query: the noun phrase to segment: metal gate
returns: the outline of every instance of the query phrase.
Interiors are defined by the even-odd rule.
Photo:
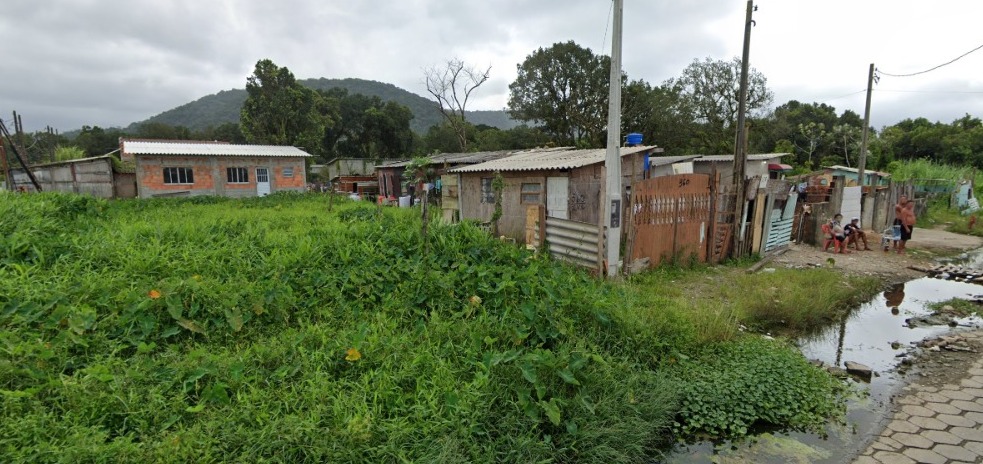
[[[685,174],[658,177],[637,182],[632,186],[632,198],[628,213],[632,228],[629,247],[631,260],[648,257],[653,267],[667,259],[693,258],[701,262],[707,262],[709,234],[713,227],[714,191],[710,176],[703,174]]]

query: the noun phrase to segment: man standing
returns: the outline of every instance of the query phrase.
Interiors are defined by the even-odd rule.
[[[900,195],[898,203],[894,206],[895,214],[895,218],[893,222],[893,227],[894,231],[893,236],[893,242],[892,246],[896,251],[898,249],[899,245],[903,221],[902,220],[903,210],[907,201],[907,196],[903,194]]]
[[[914,210],[915,205],[913,200],[907,200],[907,201],[901,210],[901,214],[900,218],[901,222],[901,238],[897,253],[902,254],[906,251],[906,242],[911,239],[913,229],[916,222],[916,218]]]

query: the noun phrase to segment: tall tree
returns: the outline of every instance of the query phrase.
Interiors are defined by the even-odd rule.
[[[320,91],[322,98],[337,108],[339,116],[338,121],[334,126],[326,128],[322,142],[325,155],[329,157],[381,158],[405,156],[410,151],[414,140],[410,125],[413,114],[407,107],[391,101],[385,103],[377,96],[367,96],[360,94],[350,94],[344,88],[334,88],[326,91]]]
[[[606,121],[610,63],[609,57],[597,54],[570,41],[563,43],[557,43],[548,48],[539,48],[518,65],[518,78],[509,86],[510,94],[507,111],[515,119],[538,125],[561,145],[602,146]]]
[[[468,102],[473,92],[489,79],[491,67],[481,70],[467,64],[460,59],[454,58],[446,62],[444,66],[440,67],[433,66],[424,71],[426,87],[428,92],[434,97],[445,120],[455,132],[457,136],[461,152],[467,152],[468,132],[469,126],[465,118],[465,113]]]
[[[676,83],[666,83],[657,87],[653,87],[641,79],[630,83],[625,87],[623,95],[622,133],[638,132],[643,134],[643,139],[648,143],[657,144],[664,147],[667,154],[683,154],[690,153],[694,135],[694,114],[688,99],[683,97],[681,86]]]
[[[698,122],[703,126],[698,135],[702,145],[700,149],[705,151],[709,154],[732,153],[740,90],[741,61],[738,57],[730,61],[714,60],[707,58],[702,61],[696,60],[687,67],[678,81],[672,80],[667,84],[682,86],[684,96],[689,100]],[[766,108],[773,100],[773,94],[767,87],[767,79],[759,72],[752,68],[749,72],[747,110],[752,116],[756,111]]]
[[[798,130],[805,143],[800,144],[795,144],[797,148],[806,154],[806,166],[809,168],[813,167],[813,163],[812,159],[817,150],[826,137],[827,132],[824,124],[813,122],[798,125]]]
[[[257,61],[253,75],[247,78],[246,90],[248,95],[241,112],[240,124],[243,134],[250,143],[299,146],[318,154],[326,125],[333,124],[334,118],[331,109],[319,96],[316,92],[297,83],[293,74],[285,67],[278,67],[270,59]]]
[[[850,154],[859,152],[859,145],[861,137],[861,128],[847,124],[838,124],[833,126],[829,134],[832,144],[843,158],[847,167],[851,167]]]

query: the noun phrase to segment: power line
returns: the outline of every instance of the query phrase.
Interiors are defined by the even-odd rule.
[[[899,89],[895,90],[889,89],[877,89],[877,92],[909,93],[926,93],[949,94],[983,94],[983,91],[956,91],[934,90],[903,90]]]
[[[846,94],[833,97],[816,98],[814,101],[825,102],[829,101],[836,100],[852,96],[866,92],[866,89],[860,89],[860,90]]]
[[[877,69],[877,72],[882,75],[892,77],[909,77],[927,73],[935,70],[947,65],[951,64],[968,55],[983,48],[983,43],[975,48],[949,61],[925,70],[913,73],[903,74],[893,74],[881,71],[880,69]]]
[[[612,0],[610,6],[604,34],[602,38],[602,42],[600,50],[602,54],[606,46],[607,35],[612,21],[612,17],[614,6],[614,1]]]

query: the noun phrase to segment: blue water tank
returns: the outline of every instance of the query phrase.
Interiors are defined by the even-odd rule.
[[[629,133],[626,137],[626,145],[631,146],[636,146],[642,144],[643,137],[641,133]]]

